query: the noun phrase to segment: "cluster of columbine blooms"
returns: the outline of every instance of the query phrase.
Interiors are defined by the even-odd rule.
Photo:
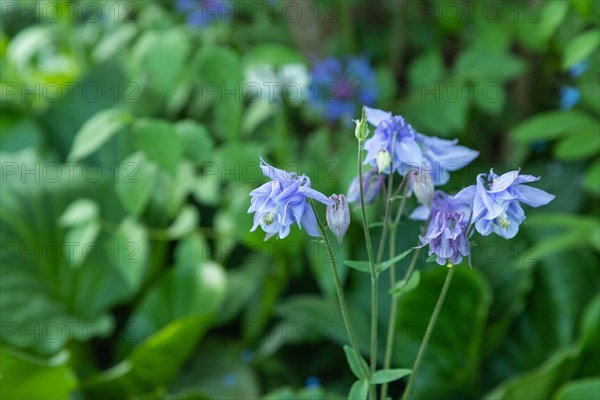
[[[364,149],[367,153],[364,163],[373,167],[363,174],[363,189],[365,204],[374,202],[383,185],[385,176],[396,172],[407,178],[406,196],[414,193],[420,204],[410,215],[411,219],[427,221],[426,233],[420,237],[421,246],[429,246],[429,254],[441,265],[457,264],[470,255],[469,238],[472,232],[471,227],[484,236],[494,233],[506,239],[514,237],[525,217],[521,204],[537,207],[550,203],[554,196],[525,184],[540,180],[532,175],[520,175],[520,171],[511,171],[499,176],[492,171],[477,176],[475,185],[469,186],[453,196],[434,188],[449,181],[448,171],[455,171],[465,166],[478,156],[478,152],[457,144],[457,140],[452,141],[424,135],[416,132],[403,118],[384,111],[365,107],[366,120],[375,127],[373,136],[364,142]],[[327,205],[327,225],[341,242],[351,220],[348,203],[359,200],[359,182],[358,177],[351,183],[347,197],[341,194],[328,197],[311,188],[309,177],[279,170],[269,165],[261,159],[261,170],[271,181],[252,191],[250,213],[255,212],[253,231],[259,226],[267,233],[265,240],[276,235],[282,239],[289,234],[291,225],[296,223],[312,236],[319,236],[316,216],[307,199],[312,199]],[[357,122],[357,138],[361,123]]]

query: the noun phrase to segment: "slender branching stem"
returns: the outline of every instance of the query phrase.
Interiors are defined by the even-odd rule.
[[[425,335],[417,354],[407,386],[402,398],[402,400],[406,400],[408,399],[415,381],[419,368],[422,362],[430,339],[446,296],[454,271],[455,267],[449,267],[444,283],[428,325],[426,329]]]

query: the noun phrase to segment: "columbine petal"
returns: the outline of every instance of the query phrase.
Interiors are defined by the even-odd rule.
[[[388,112],[378,109],[372,108],[365,106],[365,114],[368,122],[376,127],[383,121],[388,119],[392,117],[392,113]]]
[[[547,204],[556,197],[540,189],[523,185],[516,185],[514,188],[518,196],[519,201],[533,207],[537,207],[542,206]]]

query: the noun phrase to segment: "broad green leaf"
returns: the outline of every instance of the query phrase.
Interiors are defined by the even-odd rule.
[[[172,321],[193,316],[199,316],[206,320],[211,319],[223,303],[226,291],[226,276],[222,267],[216,263],[199,259],[192,263],[177,264],[175,268],[167,272],[164,276],[144,297],[134,311],[130,319],[129,324],[136,327],[136,333],[135,342],[139,342],[166,326]],[[124,336],[122,340],[128,340]]]
[[[358,271],[370,274],[372,270],[371,269],[371,264],[367,261],[358,261],[346,260],[342,263]]]
[[[131,67],[139,74],[138,81],[142,82],[146,80],[161,93],[168,93],[176,84],[182,75],[185,68],[185,63],[190,47],[187,35],[180,30],[174,29],[170,29],[162,32],[149,30],[144,33],[136,43],[131,56]]]
[[[169,122],[156,119],[138,119],[133,126],[133,134],[137,147],[144,152],[149,159],[155,162],[164,170],[168,172],[172,175],[176,174],[179,162],[183,153],[183,147],[180,136],[176,135],[174,127]]]
[[[212,160],[212,153],[214,145],[214,141],[205,126],[192,120],[184,120],[175,124],[175,128],[176,134],[180,136],[184,151],[184,156],[198,164],[206,163]]]
[[[132,122],[133,118],[130,114],[122,110],[116,109],[110,109],[99,112],[92,117],[80,128],[75,137],[68,159],[71,161],[77,161],[82,159],[94,152],[110,139],[115,134],[126,127]]]
[[[99,208],[97,203],[89,199],[78,199],[69,205],[63,214],[59,218],[59,224],[64,227],[69,227],[85,223],[95,219],[99,216]]]
[[[467,79],[471,81],[503,81],[511,79],[522,73],[525,69],[526,65],[521,59],[514,56],[507,52],[499,51],[492,51],[481,48],[472,48],[464,51],[459,55],[453,67],[453,76],[457,79]]]
[[[215,113],[214,131],[221,138],[237,139],[241,128],[241,119],[243,108],[242,90],[243,80],[243,72],[239,55],[226,47],[205,47],[199,55],[200,61],[200,74],[206,91],[215,92],[213,100]],[[207,93],[201,95],[207,97],[205,101],[209,101]]]
[[[600,141],[599,126],[600,122],[596,120],[596,122],[587,126],[583,127],[564,138],[554,147],[554,154],[558,159],[570,161],[583,159],[600,153]]]
[[[151,196],[155,184],[158,168],[156,164],[150,161],[142,151],[137,151],[121,162],[118,169],[118,175],[116,176],[115,189],[121,203],[126,210],[134,216],[140,216],[145,209]]]
[[[367,379],[360,379],[353,384],[351,388],[348,396],[348,400],[366,400],[368,395],[369,384]]]
[[[413,290],[419,285],[420,281],[420,271],[416,270],[410,276],[407,281],[402,280],[397,282],[394,286],[389,292],[395,296],[399,296],[405,293]]]
[[[600,396],[600,378],[596,377],[597,378],[590,378],[572,381],[563,386],[554,394],[553,399],[556,400],[597,400]]]
[[[304,58],[295,48],[273,43],[269,43],[267,44],[257,44],[252,47],[246,56],[244,61],[247,66],[266,64],[276,66],[281,66],[287,64],[302,64],[305,62]]]
[[[106,253],[111,255],[110,263],[119,274],[126,285],[129,291],[134,292],[138,290],[142,283],[147,273],[146,269],[148,264],[149,246],[148,235],[146,229],[132,218],[127,216],[119,225],[112,239],[106,244],[105,249]]]
[[[541,10],[539,22],[536,27],[540,37],[543,40],[547,40],[553,36],[553,35],[563,22],[569,11],[569,6],[568,2],[558,1],[551,1],[543,4]]]
[[[65,236],[64,251],[65,257],[72,267],[79,267],[87,257],[92,257],[92,256],[88,249],[96,245],[96,239],[101,229],[101,225],[100,220],[92,219],[68,228]]]
[[[373,373],[369,381],[373,384],[381,384],[390,382],[398,380],[402,378],[411,374],[413,370],[407,369],[387,369],[383,370],[380,370]]]
[[[432,86],[443,79],[445,74],[445,66],[439,50],[431,49],[424,52],[415,59],[410,65],[408,72],[408,85],[430,85]]]
[[[596,123],[593,119],[583,112],[572,110],[570,111],[553,111],[537,114],[518,125],[510,133],[513,138],[519,142],[529,143],[538,140],[545,139],[547,140],[554,139],[566,133],[572,132],[576,132],[583,127]]]
[[[370,370],[367,364],[364,360],[361,355],[357,354],[355,350],[351,346],[345,345],[344,350],[348,364],[354,375],[359,379],[367,379],[367,374]]]
[[[579,61],[582,61],[589,57],[598,47],[600,43],[600,30],[596,29],[581,33],[573,38],[566,46],[563,56],[562,66],[563,70],[567,70]]]
[[[49,398],[70,398],[77,385],[77,376],[69,364],[69,354],[65,349],[49,359],[39,359],[25,353],[16,352],[3,345],[0,349],[0,373],[1,379],[0,394],[3,399],[22,400]]]
[[[192,206],[184,206],[171,225],[167,229],[167,233],[170,239],[175,239],[180,238],[193,232],[196,228],[198,226],[200,217],[196,208]]]
[[[391,259],[381,263],[377,271],[378,274],[385,271],[386,270],[390,267],[403,259],[413,251],[415,250],[413,249],[409,249],[399,255],[394,257]]]

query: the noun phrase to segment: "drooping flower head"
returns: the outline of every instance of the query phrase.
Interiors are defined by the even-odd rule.
[[[185,15],[188,25],[198,27],[202,27],[214,22],[226,22],[229,14],[230,5],[228,0],[177,0],[176,7],[178,11]]]
[[[475,225],[476,230],[481,234],[486,236],[493,232],[507,239],[513,238],[517,234],[520,225],[525,219],[525,215],[520,203],[526,204],[533,207],[538,207],[547,204],[556,197],[542,190],[525,185],[527,183],[537,181],[541,178],[528,175],[519,175],[520,171],[512,171],[499,176],[491,170],[489,174],[481,174],[477,176],[476,184],[465,188],[455,196],[455,200],[470,205],[473,211],[472,221]]]
[[[372,105],[376,101],[378,94],[375,74],[367,58],[363,57],[350,57],[344,60],[330,57],[315,63],[312,70],[312,81],[310,99],[313,104],[312,108],[328,120],[333,121],[346,117],[351,118],[363,104]]]
[[[367,153],[364,163],[376,166],[378,153],[383,150],[387,150],[391,156],[393,167],[393,171],[403,175],[416,168],[421,169],[426,169],[435,185],[444,185],[449,179],[448,171],[455,171],[465,166],[477,157],[479,153],[466,147],[457,145],[458,140],[451,141],[434,137],[430,137],[417,133],[411,125],[401,116],[395,116],[390,112],[365,107],[366,115],[368,122],[376,127],[373,137],[365,141],[365,149]],[[390,174],[389,167],[384,173]]]
[[[291,225],[297,223],[299,228],[303,227],[310,236],[319,236],[318,226],[315,214],[307,200],[308,197],[327,205],[332,205],[333,201],[329,200],[325,195],[311,188],[310,179],[304,175],[299,176],[295,173],[291,173],[271,166],[261,159],[260,167],[264,175],[272,179],[250,193],[251,203],[248,213],[255,213],[253,225],[251,231],[255,231],[259,225],[266,233],[265,241],[276,235],[281,239],[289,235]]]
[[[429,219],[426,234],[420,237],[422,246],[429,245],[429,256],[436,255],[436,261],[439,265],[458,264],[463,260],[461,258],[470,256],[470,247],[467,235],[470,216],[471,211],[468,207],[455,200],[444,192],[439,190],[435,192],[430,208],[424,205],[419,206],[410,216],[410,218],[420,220],[425,220]]]
[[[374,168],[367,172],[363,173],[363,188],[365,204],[370,204],[374,202],[382,188],[384,183],[384,174],[377,174],[377,170]],[[347,200],[349,203],[358,202],[360,195],[359,179],[357,175],[350,184],[347,195]]]

